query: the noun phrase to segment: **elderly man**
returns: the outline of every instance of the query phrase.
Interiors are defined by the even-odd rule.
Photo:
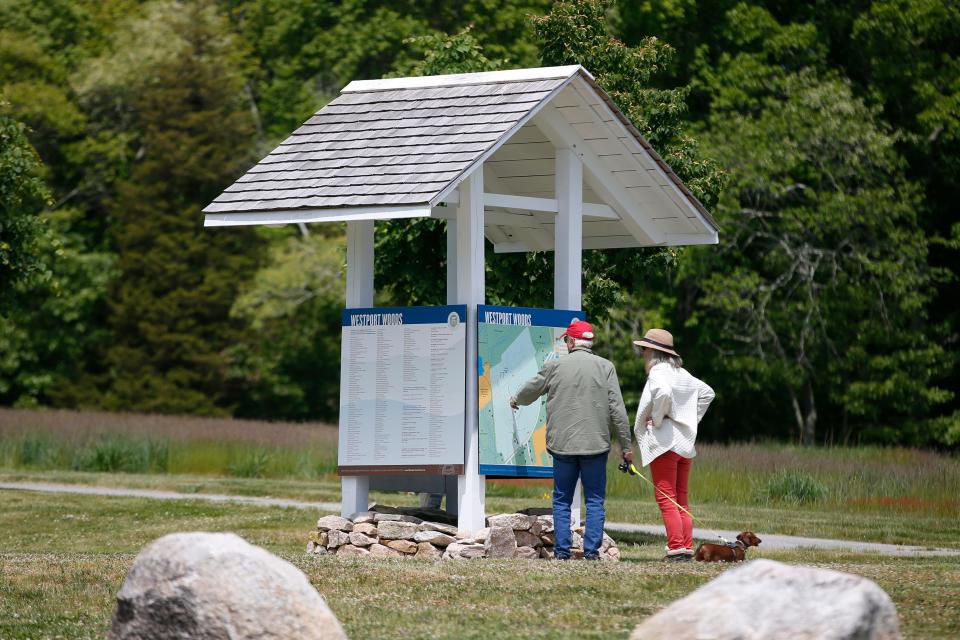
[[[586,522],[584,540],[584,558],[598,561],[605,517],[606,464],[611,445],[611,432],[615,432],[621,446],[624,460],[633,461],[630,446],[630,429],[615,368],[611,362],[592,353],[594,334],[592,325],[583,321],[573,321],[562,336],[569,352],[567,356],[547,362],[539,373],[525,384],[510,401],[513,410],[529,404],[546,394],[547,448],[553,458],[554,477],[553,510],[556,535],[555,554],[556,559],[569,559],[571,546],[571,508],[577,481],[582,480],[586,503]]]

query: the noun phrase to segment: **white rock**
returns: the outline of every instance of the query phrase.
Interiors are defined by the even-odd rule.
[[[601,553],[601,559],[604,560],[618,562],[620,561],[620,552],[619,548],[615,546],[611,546]]]
[[[391,540],[387,541],[384,541],[385,546],[405,554],[415,554],[418,550],[418,545],[410,540]]]
[[[375,538],[378,534],[377,526],[372,523],[355,523],[353,529],[353,533],[361,533]]]
[[[355,524],[373,523],[375,520],[376,512],[366,511],[364,512],[358,512],[350,515],[349,519]]]
[[[337,556],[366,556],[370,554],[370,552],[367,548],[359,547],[351,544],[347,544],[338,548],[336,552]]]
[[[495,527],[507,527],[513,530],[529,530],[532,524],[537,518],[534,516],[529,516],[522,514],[517,513],[513,514],[501,514],[488,517],[488,525],[491,529]]]
[[[489,534],[484,544],[487,558],[511,558],[515,557],[517,548],[517,541],[512,528],[508,526],[491,526]]]
[[[539,556],[539,551],[533,547],[527,546],[519,546],[516,551],[516,558],[527,559],[537,559]]]
[[[296,638],[315,640],[345,640],[346,636],[338,621],[303,573],[291,564],[229,533],[177,533],[160,538],[143,549],[134,562],[117,596],[117,606],[107,640],[139,640],[145,638],[225,638],[273,640]]]
[[[438,531],[451,536],[457,536],[458,532],[458,528],[455,526],[425,521],[418,525],[418,531]]]
[[[365,534],[356,532],[349,533],[350,544],[359,547],[366,547],[377,543],[378,539],[375,537],[371,537]]]
[[[830,640],[850,639],[891,640],[900,638],[896,609],[888,595],[873,582],[860,576],[824,569],[788,565],[760,558],[730,570],[638,625],[629,640],[672,638],[678,640],[708,637],[715,640],[778,638]]]
[[[353,523],[349,519],[334,515],[329,515],[320,518],[317,522],[317,527],[322,531],[331,530],[352,531],[353,527]]]
[[[444,547],[456,541],[454,537],[438,531],[419,531],[414,536],[413,540],[418,543],[423,542],[428,542],[436,546]]]
[[[417,531],[417,524],[399,521],[389,521],[385,520],[378,523],[378,534],[381,539],[389,540],[392,539],[413,539]]]
[[[531,547],[539,547],[542,543],[539,536],[533,534],[529,531],[515,531],[514,535],[516,539],[518,547],[526,546]]]
[[[464,545],[459,552],[461,557],[468,559],[482,558],[486,556],[484,545],[476,544]]]
[[[349,543],[350,539],[350,534],[339,530],[330,530],[327,532],[327,549],[334,549]]]
[[[439,559],[445,552],[442,551],[428,542],[422,542],[417,544],[417,550],[414,557],[424,559]]]
[[[393,548],[379,544],[373,544],[368,549],[371,556],[394,557],[402,556],[403,554]]]
[[[555,530],[554,525],[553,516],[538,516],[537,519],[538,523],[542,526],[541,534],[551,533]]]

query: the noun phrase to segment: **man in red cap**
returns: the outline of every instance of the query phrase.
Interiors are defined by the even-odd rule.
[[[630,428],[615,368],[611,362],[592,353],[594,332],[591,324],[584,321],[573,321],[562,336],[569,352],[567,356],[548,361],[537,375],[526,383],[510,401],[512,408],[530,404],[546,394],[547,448],[553,459],[554,476],[553,513],[556,536],[555,558],[569,560],[571,545],[571,508],[577,481],[582,481],[586,504],[586,520],[583,545],[585,559],[598,561],[605,517],[604,508],[607,458],[611,447],[611,432],[617,435],[625,460],[632,461]]]

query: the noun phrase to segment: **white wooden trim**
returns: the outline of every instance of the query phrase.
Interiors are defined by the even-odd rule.
[[[485,477],[479,474],[479,422],[477,355],[477,306],[485,301],[483,174],[481,165],[461,183],[460,191],[461,195],[456,217],[457,235],[457,302],[467,306],[466,365],[464,463],[464,473],[458,476],[458,528],[467,531],[477,531],[485,526]]]
[[[568,147],[578,152],[584,162],[584,177],[589,181],[592,188],[618,210],[627,229],[643,246],[650,242],[655,245],[663,244],[665,240],[663,235],[652,220],[636,218],[637,207],[624,187],[619,184],[589,147],[589,143],[583,140],[573,128],[552,106],[541,110],[537,117],[537,126],[559,147]]]
[[[615,133],[619,133],[621,138],[626,138],[635,149],[634,153],[641,153],[648,157],[656,173],[668,184],[666,188],[673,191],[685,205],[687,210],[693,213],[696,218],[703,226],[709,235],[717,236],[718,231],[713,224],[708,221],[700,211],[669,177],[659,164],[613,112],[608,104],[598,95],[598,104],[589,104],[591,110],[603,112],[597,114],[607,125],[614,128]],[[582,96],[585,92],[597,96],[596,90],[588,83],[577,77],[572,84],[574,89]],[[699,242],[696,244],[711,244]]]
[[[366,80],[354,80],[341,90],[341,93],[347,93],[454,86],[543,80],[569,77],[580,71],[588,75],[590,74],[579,65],[518,69],[501,71],[398,78]]]
[[[272,224],[277,225],[284,224],[318,222],[333,222],[428,217],[432,213],[429,205],[422,204],[413,206],[350,207],[306,210],[286,210],[251,212],[207,213],[204,220],[204,227],[245,226],[249,225]]]
[[[484,196],[484,203],[486,208],[503,208],[554,213],[558,211],[557,199],[530,197],[499,193],[492,193],[486,192]],[[590,202],[582,202],[583,217],[600,219],[621,220],[620,215],[611,207],[605,204]],[[443,211],[444,207],[434,207],[432,217],[447,219],[451,214]],[[458,194],[454,190],[442,201],[447,204],[457,204],[459,199]]]
[[[719,244],[719,234],[714,230],[712,233],[702,234],[666,234],[666,244],[670,246],[703,245]]]

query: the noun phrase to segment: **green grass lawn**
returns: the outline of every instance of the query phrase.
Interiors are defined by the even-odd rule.
[[[634,626],[645,617],[726,570],[727,566],[695,564],[665,565],[660,562],[662,539],[639,535],[621,544],[624,560],[620,564],[512,562],[505,561],[431,562],[305,556],[305,534],[313,528],[317,515],[305,510],[173,501],[0,491],[0,639],[102,638],[109,624],[115,595],[137,552],[151,540],[173,531],[232,531],[298,565],[324,596],[352,638],[515,638],[626,638]],[[837,569],[869,577],[885,589],[897,605],[904,634],[910,638],[956,637],[960,632],[960,558],[909,559],[836,552],[769,552],[751,549],[751,556]],[[265,483],[255,488],[274,495],[282,494]]]
[[[960,548],[960,512],[942,515],[932,512],[879,504],[852,508],[846,505],[827,502],[808,504],[727,504],[715,498],[713,502],[693,503],[694,513],[708,527],[723,530],[750,530],[767,533],[915,545]],[[263,496],[320,502],[340,502],[340,484],[336,478],[326,477],[316,480],[278,479],[261,479],[163,474],[92,473],[63,471],[38,472],[0,469],[0,482],[28,481],[173,491],[188,493]],[[648,486],[633,478],[635,494],[621,490],[610,497],[607,504],[608,521],[616,522],[654,524],[660,523],[660,516]],[[487,492],[487,513],[507,512],[534,506],[549,507],[549,486],[501,484],[490,483]],[[417,504],[418,498],[413,494],[372,492],[371,499],[380,503],[398,506]]]

